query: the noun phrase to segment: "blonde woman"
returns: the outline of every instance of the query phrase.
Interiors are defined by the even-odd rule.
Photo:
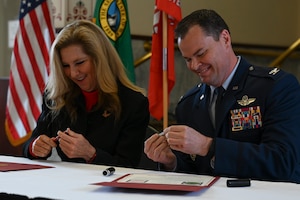
[[[37,122],[37,126],[33,132],[31,137],[24,146],[24,156],[31,158],[47,159],[51,154],[52,148],[56,148],[59,155],[63,161],[80,162],[131,167],[137,167],[143,148],[145,134],[149,119],[148,100],[145,96],[143,90],[130,82],[125,73],[123,64],[114,48],[101,29],[90,21],[80,20],[72,23],[63,28],[56,38],[51,49],[50,60],[50,73],[49,80],[46,86],[42,108],[42,112]]]

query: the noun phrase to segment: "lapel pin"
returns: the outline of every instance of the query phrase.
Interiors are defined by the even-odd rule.
[[[102,115],[102,116],[106,118],[111,115],[110,114],[107,110],[105,110]]]

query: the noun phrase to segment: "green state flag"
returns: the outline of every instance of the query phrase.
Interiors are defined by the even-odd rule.
[[[128,78],[135,84],[135,79],[134,64],[132,50],[131,38],[129,20],[127,9],[127,4],[126,0],[97,0],[94,13],[94,16],[96,24],[103,29],[106,34],[116,49],[125,67]]]

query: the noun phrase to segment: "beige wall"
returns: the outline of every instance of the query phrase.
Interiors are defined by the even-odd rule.
[[[11,54],[11,50],[8,46],[8,21],[10,20],[14,20],[18,19],[18,8],[19,10],[20,1],[12,0],[14,1],[8,0],[0,0],[0,39],[1,37],[0,44],[0,77],[9,75],[9,71]]]
[[[204,8],[216,10],[227,21],[232,33],[234,43],[261,45],[282,46],[288,46],[293,42],[300,37],[300,0],[181,0],[182,15],[185,16],[194,10]],[[132,34],[143,35],[151,35],[152,27],[153,14],[154,0],[127,0],[129,9],[131,29]]]
[[[294,41],[300,37],[300,0],[181,0],[182,14],[184,16],[197,9],[204,8],[214,9],[222,15],[227,22],[231,30],[233,43],[257,45],[276,46],[282,46],[287,47],[291,45]],[[18,12],[20,0],[0,0],[0,34],[1,38],[0,43],[0,76],[8,76],[10,63],[11,51],[7,44],[8,35],[7,24],[9,20],[13,20],[18,18]],[[154,4],[155,0],[127,0],[128,5],[131,29],[131,34],[138,35],[151,36],[152,28]],[[83,2],[92,0],[82,0]]]

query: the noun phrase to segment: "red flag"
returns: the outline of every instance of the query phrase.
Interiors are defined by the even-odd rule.
[[[154,15],[153,29],[152,42],[152,55],[150,63],[150,73],[148,93],[149,103],[150,115],[157,119],[161,119],[163,115],[163,67],[167,67],[168,81],[168,95],[169,95],[175,83],[174,58],[174,30],[177,24],[181,19],[181,15],[180,0],[173,1],[161,0],[156,0]],[[162,31],[162,12],[164,12],[168,15],[167,24],[168,24],[167,29],[168,33],[167,34],[168,38],[167,39],[167,66],[163,66],[163,44]]]
[[[36,125],[36,121],[41,112],[42,95],[49,73],[49,51],[52,43],[55,37],[54,26],[53,28],[50,6],[46,0],[22,0],[21,2],[19,16],[19,27],[15,38],[11,61],[9,85],[7,97],[6,116],[5,126],[8,138],[12,145],[16,146],[24,142],[30,136],[32,131]]]

